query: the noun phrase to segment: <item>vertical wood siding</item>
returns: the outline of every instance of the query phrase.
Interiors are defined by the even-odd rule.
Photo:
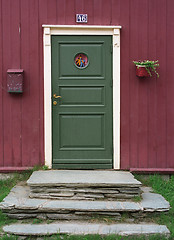
[[[122,25],[121,35],[121,169],[140,168],[138,169],[156,168],[163,169],[174,168],[174,109],[173,105],[174,99],[174,43],[174,0],[146,0],[142,1],[136,0],[83,0],[79,1],[75,0],[0,0],[0,114],[0,170],[7,168],[31,167],[37,164],[44,164],[44,140],[43,71],[43,35],[42,24],[75,24],[75,13],[88,13],[88,25]],[[131,61],[142,59],[159,60],[160,64],[159,72],[160,78],[139,79],[135,75],[135,67]],[[24,94],[8,94],[6,88],[6,71],[11,68],[24,68]]]

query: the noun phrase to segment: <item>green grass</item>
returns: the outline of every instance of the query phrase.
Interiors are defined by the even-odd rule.
[[[122,236],[110,235],[108,236],[92,235],[79,236],[77,235],[70,236],[64,235],[53,235],[55,236],[46,237],[46,236],[41,238],[44,240],[148,240],[161,240],[165,239],[163,237],[162,239],[160,235],[150,236],[138,237],[134,236],[128,237]],[[31,239],[29,236],[28,240],[32,240],[35,238],[31,237]],[[15,240],[17,239],[15,238],[14,238]],[[7,237],[6,239],[8,239]],[[11,239],[13,239],[12,237]]]
[[[141,196],[134,196],[133,199],[134,202],[140,202],[142,200]]]
[[[170,209],[168,214],[161,213],[160,216],[158,216],[154,217],[154,219],[158,224],[162,224],[167,226],[169,229],[171,233],[171,237],[168,239],[174,239],[174,176],[173,174],[169,180],[165,180],[159,175],[148,175],[150,176],[146,179],[145,179],[140,175],[139,175],[134,176],[144,184],[144,185],[152,187],[155,193],[158,193],[162,195],[170,203],[171,209]],[[162,239],[166,239],[164,238],[159,238]]]
[[[27,171],[21,174],[17,173],[15,173],[14,176],[6,180],[0,180],[0,201],[2,201],[3,200],[5,196],[7,196],[12,187],[14,187],[18,182],[27,180],[31,174],[32,171]]]
[[[12,236],[4,236],[0,238],[2,240],[18,240],[18,237]]]
[[[140,175],[134,176],[144,184],[142,185],[150,186],[153,188],[154,192],[162,194],[166,199],[170,202],[171,208],[168,214],[161,213],[160,215],[154,217],[150,220],[159,224],[166,225],[169,229],[171,231],[171,235],[169,239],[170,240],[174,239],[174,175],[168,180],[164,180],[158,175],[150,175],[146,180]],[[144,236],[138,237],[123,237],[114,235],[106,236],[95,235],[77,236],[55,235],[57,236],[46,237],[41,239],[58,240],[129,240],[127,239],[136,240],[163,240],[167,238],[157,235],[150,236],[146,237]],[[36,167],[32,170],[21,174],[17,173],[11,178],[6,180],[0,180],[0,201],[2,201],[4,197],[8,194],[11,188],[19,182],[27,180],[32,172],[35,170],[41,169],[40,167]],[[18,220],[10,219],[0,211],[0,228],[5,225],[16,222]],[[0,238],[0,239],[5,240],[17,240],[17,237],[9,236],[4,236]],[[42,221],[35,219],[32,224],[43,222]],[[45,170],[48,168],[44,167],[43,170]],[[27,238],[30,239],[35,239],[33,238]],[[139,201],[139,199],[136,200]]]
[[[43,223],[43,219],[34,219],[32,223],[33,224],[39,224]]]
[[[7,196],[10,191],[18,182],[27,180],[30,175],[33,172],[31,171],[27,171],[25,172],[21,173],[23,174],[15,173],[11,178],[4,180],[0,180],[0,202]],[[17,220],[8,218],[5,214],[4,215],[0,209],[0,231],[4,225],[17,222]],[[13,239],[6,236],[2,237],[4,238],[0,238],[4,240],[7,239]]]

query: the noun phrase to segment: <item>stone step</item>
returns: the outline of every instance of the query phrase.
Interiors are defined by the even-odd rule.
[[[141,182],[137,181],[134,177],[130,172],[118,171],[95,171],[83,170],[85,171],[77,170],[52,170],[48,171],[37,171],[32,174],[27,183],[30,187],[31,192],[30,195],[31,198],[38,198],[61,199],[84,200],[104,200],[129,199],[133,198],[141,194],[140,185],[141,187]]]
[[[142,199],[140,202],[126,201],[105,201],[107,200],[99,201],[91,201],[83,200],[85,201],[73,200],[62,200],[40,199],[31,199],[29,196],[30,192],[30,188],[27,186],[15,186],[11,191],[7,197],[0,204],[0,209],[10,217],[20,219],[30,218],[47,219],[60,220],[64,219],[73,220],[80,220],[89,219],[97,217],[111,217],[115,220],[120,220],[122,216],[125,212],[131,217],[137,218],[144,217],[154,212],[159,213],[168,211],[170,207],[169,203],[160,195],[158,194],[147,192],[142,193]]]
[[[106,235],[115,234],[123,236],[146,235],[159,234],[167,236],[171,235],[170,234],[170,232],[167,227],[163,225],[149,224],[109,224],[111,225],[106,224],[84,223],[71,222],[69,223],[64,223],[60,222],[62,223],[40,224],[35,225],[33,224],[16,224],[10,225],[3,227],[4,232],[8,234],[11,234],[21,236],[47,236],[55,234],[67,234],[80,235],[93,234]]]

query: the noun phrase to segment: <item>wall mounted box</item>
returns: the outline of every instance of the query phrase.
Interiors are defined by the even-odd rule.
[[[23,76],[24,70],[22,69],[8,69],[7,72],[7,91],[10,93],[22,93],[23,91]]]

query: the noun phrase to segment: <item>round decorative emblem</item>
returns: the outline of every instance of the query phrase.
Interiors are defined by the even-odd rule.
[[[87,55],[83,53],[80,53],[76,54],[74,61],[76,67],[80,69],[83,69],[87,67],[89,63]]]

